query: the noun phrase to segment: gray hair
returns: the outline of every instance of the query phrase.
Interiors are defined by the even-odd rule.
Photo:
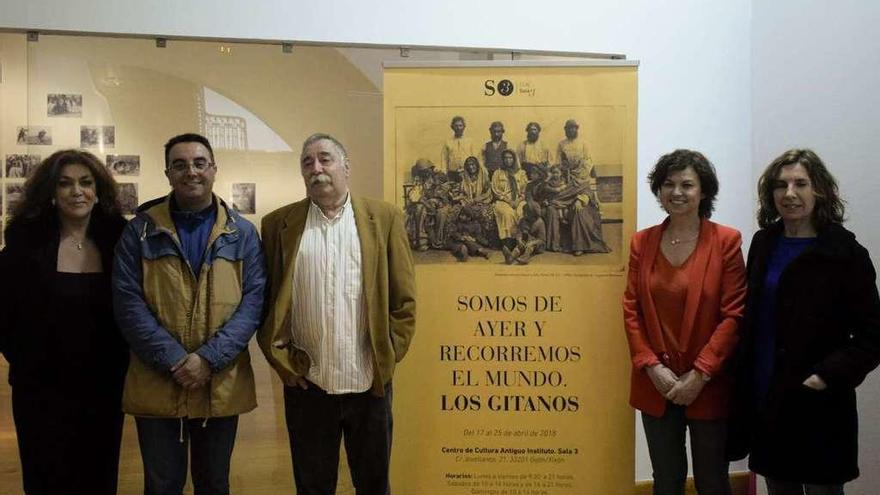
[[[330,141],[337,149],[340,153],[343,160],[344,161],[348,159],[348,154],[343,144],[337,139],[330,134],[322,133],[315,133],[308,137],[303,143],[301,151],[301,155],[305,152],[306,148],[319,141],[324,140]]]

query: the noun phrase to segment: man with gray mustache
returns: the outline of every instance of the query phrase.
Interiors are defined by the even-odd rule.
[[[415,302],[414,269],[401,210],[385,202],[352,196],[349,190],[350,162],[344,146],[329,134],[314,134],[304,141],[301,154],[301,172],[307,189],[307,198],[274,211],[262,219],[262,233],[269,265],[269,286],[268,313],[258,336],[260,347],[284,383],[285,408],[296,486],[298,495],[335,495],[340,443],[344,439],[353,484],[358,495],[387,495],[390,491],[388,479],[392,431],[391,398],[393,369],[406,353],[415,328]]]

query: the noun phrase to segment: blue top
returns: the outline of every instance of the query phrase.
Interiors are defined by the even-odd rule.
[[[196,212],[186,211],[178,209],[176,202],[172,195],[171,202],[171,216],[177,231],[183,253],[189,263],[195,277],[199,277],[200,269],[203,262],[208,240],[217,217],[217,208],[214,202],[206,209]]]
[[[775,351],[775,324],[777,291],[780,278],[785,268],[807,248],[815,242],[816,238],[792,238],[780,236],[769,258],[764,279],[763,291],[760,296],[755,338],[755,368],[756,398],[759,404],[764,402],[767,394],[774,369]]]

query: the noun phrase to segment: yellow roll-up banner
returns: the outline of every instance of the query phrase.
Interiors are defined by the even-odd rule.
[[[502,495],[629,494],[633,491],[634,419],[628,400],[630,364],[622,324],[621,303],[630,237],[635,228],[636,192],[637,69],[632,61],[594,64],[545,65],[506,63],[428,67],[386,65],[384,83],[385,197],[403,209],[417,274],[417,331],[411,349],[396,371],[394,382],[395,432],[391,484],[399,494]]]

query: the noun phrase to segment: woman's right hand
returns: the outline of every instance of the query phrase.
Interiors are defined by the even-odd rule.
[[[678,376],[671,370],[662,364],[656,364],[645,368],[645,370],[653,384],[660,394],[664,396],[674,387],[678,380]]]

